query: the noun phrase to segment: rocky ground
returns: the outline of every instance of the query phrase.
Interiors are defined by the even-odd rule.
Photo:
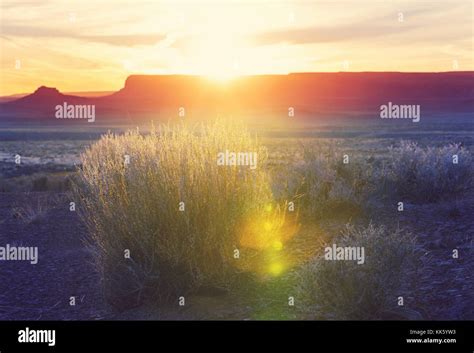
[[[399,217],[400,225],[408,228],[418,239],[418,246],[425,254],[423,261],[425,266],[419,276],[415,301],[423,312],[423,317],[429,319],[442,320],[461,320],[474,318],[474,260],[473,256],[474,226],[474,195],[465,195],[461,200],[449,200],[438,204],[410,205]],[[457,250],[458,258],[453,257],[453,250]]]
[[[76,213],[69,211],[69,201],[62,195],[53,195],[46,193],[0,193],[0,243],[21,246],[38,246],[39,262],[34,265],[24,261],[1,261],[0,266],[0,320],[51,320],[55,319],[76,320],[89,320],[106,318],[107,309],[100,290],[99,278],[91,263],[92,258],[82,241],[86,231]],[[76,299],[76,306],[70,306],[70,299],[73,295]]]
[[[145,306],[120,313],[108,306],[102,295],[99,277],[92,263],[92,255],[82,241],[87,233],[76,212],[70,212],[67,194],[46,192],[8,193],[0,193],[0,246],[10,245],[39,246],[39,262],[35,266],[28,262],[12,261],[0,261],[0,320],[77,320],[126,319],[238,319],[295,318],[294,313],[283,310],[275,314],[276,306],[271,303],[277,293],[271,286],[261,289],[256,297],[243,299],[237,295],[212,296],[202,295],[193,297],[185,308],[171,305],[166,309],[158,309],[152,306]],[[417,237],[419,250],[423,253],[423,269],[417,273],[414,281],[417,285],[416,291],[411,291],[406,304],[416,309],[423,319],[446,320],[474,319],[474,282],[472,276],[474,272],[474,261],[472,255],[474,224],[474,197],[465,197],[458,201],[454,200],[436,204],[408,205],[403,213],[380,215],[388,222],[396,222],[401,226],[411,230]],[[458,249],[459,259],[452,258],[453,249]],[[76,306],[70,306],[70,297],[76,297]]]

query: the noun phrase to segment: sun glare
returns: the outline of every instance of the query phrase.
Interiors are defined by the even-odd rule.
[[[209,24],[210,28],[207,28],[206,31],[196,38],[194,45],[195,67],[199,74],[218,82],[226,82],[242,74],[238,56],[242,55],[243,47],[237,32],[219,22],[214,25]]]
[[[226,83],[234,79],[239,75],[225,72],[219,72],[217,71],[215,72],[205,74],[206,77],[215,82],[222,83]]]

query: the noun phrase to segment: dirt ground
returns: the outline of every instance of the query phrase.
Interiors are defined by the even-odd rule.
[[[126,320],[161,319],[181,320],[198,319],[297,319],[295,311],[278,303],[286,301],[281,290],[283,278],[264,285],[252,295],[230,294],[214,296],[201,295],[188,298],[185,308],[174,304],[162,310],[150,304],[120,313],[106,303],[102,294],[99,277],[92,263],[92,255],[81,240],[88,234],[76,212],[69,211],[69,200],[65,194],[42,192],[26,193],[0,193],[0,245],[39,246],[39,262],[35,266],[25,261],[1,261],[0,266],[0,320],[92,320],[109,319]],[[419,288],[415,297],[407,298],[408,302],[415,306],[424,319],[445,320],[474,319],[474,263],[472,252],[474,225],[474,198],[468,197],[459,202],[451,201],[434,205],[408,205],[402,214],[391,214],[379,215],[387,221],[394,222],[410,229],[418,238],[418,245],[424,252],[425,269],[417,280]],[[452,259],[452,249],[459,249],[459,259]],[[70,297],[75,297],[76,305],[70,306]]]

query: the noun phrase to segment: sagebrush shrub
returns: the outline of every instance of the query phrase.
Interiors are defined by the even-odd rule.
[[[333,143],[329,142],[324,145],[320,144],[305,148],[303,155],[303,162],[297,167],[302,181],[299,190],[303,212],[309,217],[331,217],[348,212],[354,214],[359,213],[363,202],[369,191],[371,174],[371,166],[360,156],[351,155],[347,164],[343,164],[344,152]]]
[[[397,196],[415,202],[435,202],[442,198],[455,196],[467,191],[472,188],[474,171],[472,153],[459,144],[452,144],[441,147],[420,147],[417,143],[403,140],[399,146],[389,148],[389,158],[374,178],[379,187],[379,191],[390,197]],[[453,156],[457,156],[458,164],[453,164]]]
[[[411,235],[398,230],[390,230],[383,226],[377,227],[371,224],[365,228],[357,228],[349,225],[339,237],[334,237],[334,243],[342,247],[350,246],[365,247],[365,264],[358,264],[354,261],[338,260],[325,260],[323,250],[320,256],[316,257],[303,266],[297,274],[298,278],[297,297],[302,303],[301,307],[305,309],[307,316],[314,319],[379,319],[384,311],[393,309],[396,305],[397,294],[400,290],[406,274],[411,270],[417,260],[414,239]]]
[[[109,134],[104,136],[82,155],[82,167],[79,172],[81,182],[75,186],[76,196],[82,203],[82,213],[92,236],[92,241],[97,250],[97,262],[103,278],[107,296],[116,301],[125,301],[124,305],[129,305],[131,300],[140,301],[144,296],[159,299],[181,295],[202,285],[225,287],[231,286],[237,272],[234,265],[233,250],[239,247],[239,226],[246,218],[258,216],[272,200],[270,184],[266,174],[262,167],[267,157],[266,149],[239,123],[217,123],[190,127],[183,124],[174,127],[162,126],[145,135],[133,131],[120,136]],[[257,152],[258,167],[254,170],[243,166],[218,166],[217,154],[226,150],[238,152]],[[130,249],[130,259],[124,258],[124,249]]]

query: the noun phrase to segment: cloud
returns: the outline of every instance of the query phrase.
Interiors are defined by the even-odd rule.
[[[333,27],[313,27],[289,30],[280,30],[260,33],[253,36],[250,40],[257,45],[267,45],[283,43],[296,44],[323,43],[347,41],[352,41],[360,39],[366,39],[394,34],[413,29],[414,26],[405,24],[401,25],[374,25],[370,26],[365,23],[363,24],[358,24]]]
[[[133,34],[99,35],[88,35],[78,34],[71,31],[42,27],[41,27],[6,25],[2,27],[2,33],[3,37],[19,37],[42,38],[66,38],[88,42],[103,43],[115,46],[124,46],[128,47],[154,45],[167,38],[165,34]]]
[[[267,45],[283,43],[295,44],[325,43],[364,40],[386,36],[404,35],[408,32],[417,29],[423,30],[425,39],[427,35],[445,39],[446,29],[439,25],[449,26],[452,22],[451,16],[446,16],[447,9],[446,4],[442,3],[428,7],[424,6],[412,8],[405,8],[402,12],[405,20],[402,22],[398,22],[398,13],[401,11],[393,9],[378,17],[374,18],[366,18],[363,20],[357,20],[352,23],[338,24],[322,26],[314,26],[303,28],[274,30],[253,35],[249,40],[255,44],[260,45]],[[458,15],[464,10],[460,5],[456,6],[450,6],[449,10],[457,14],[458,16],[458,21],[472,23],[469,17],[463,18]],[[453,36],[447,35],[448,40]],[[404,37],[404,41],[409,38]]]
[[[4,10],[12,8],[24,8],[39,7],[47,5],[50,3],[50,0],[34,0],[28,1],[24,0],[20,2],[17,0],[10,1],[6,0],[3,0],[0,4],[0,8],[4,9]]]
[[[166,39],[166,35],[156,34],[148,35],[150,34],[133,34],[131,35],[106,35],[84,36],[79,36],[80,39],[92,42],[104,43],[112,45],[121,46],[127,46],[129,47],[143,45],[145,46],[150,45],[154,45],[165,39]]]

